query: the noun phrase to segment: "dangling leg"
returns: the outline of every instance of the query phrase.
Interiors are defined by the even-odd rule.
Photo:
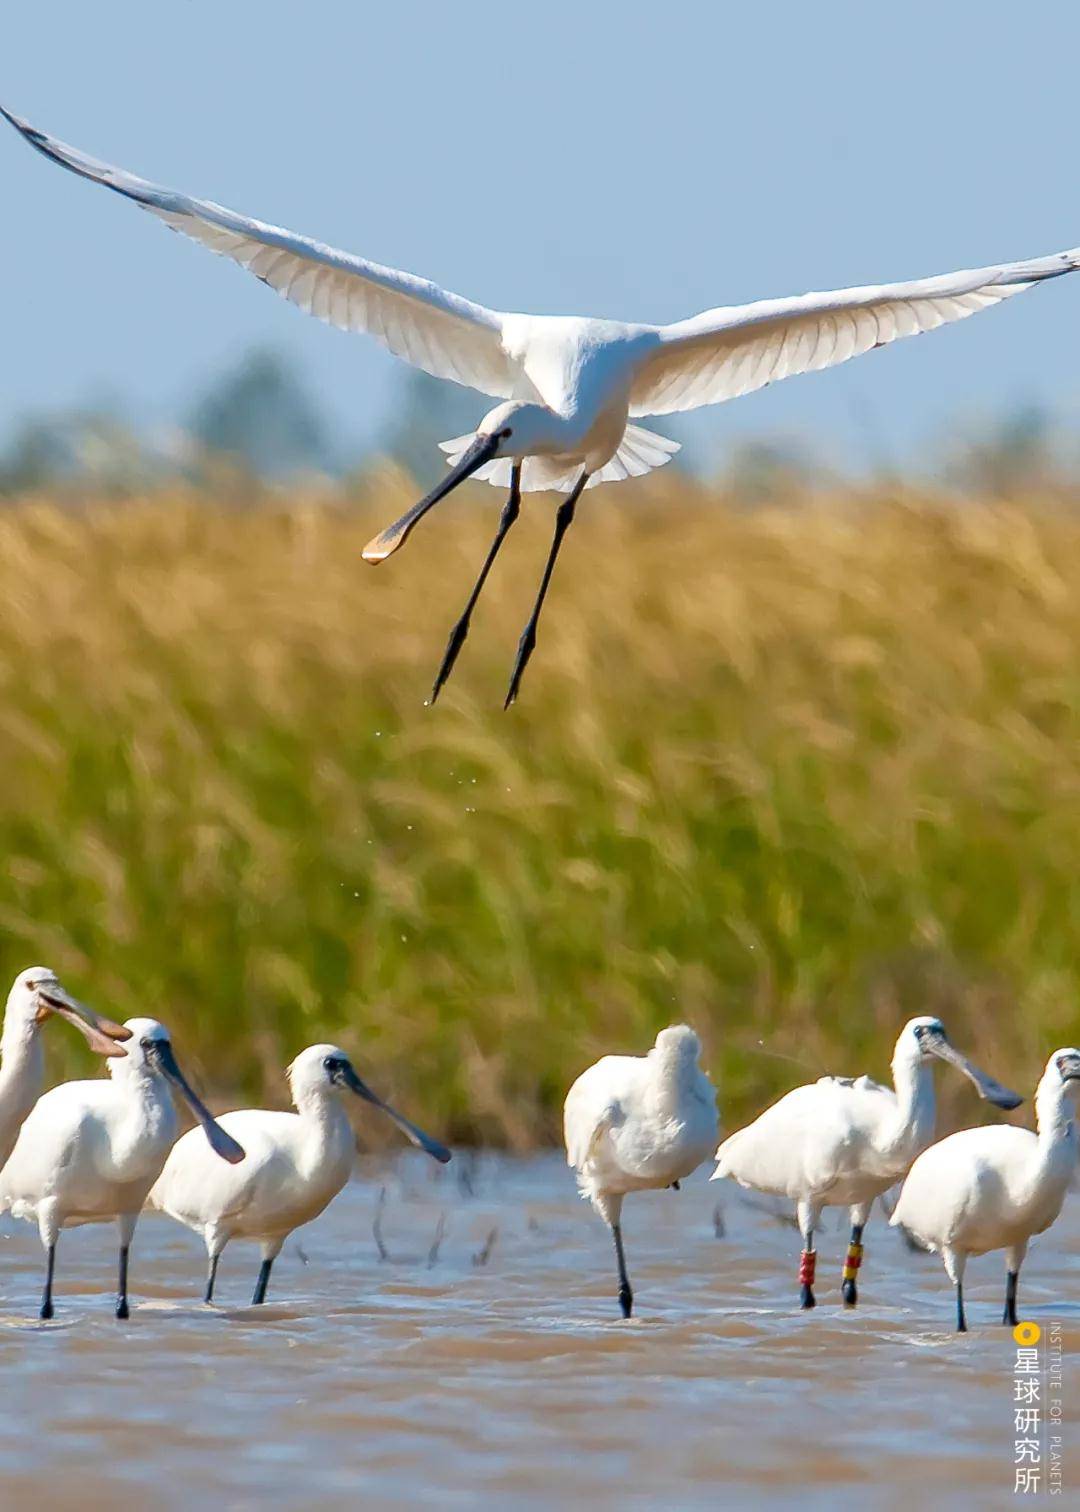
[[[842,1274],[842,1296],[844,1304],[852,1307],[856,1305],[858,1299],[856,1279],[863,1255],[862,1234],[873,1203],[852,1206],[850,1213],[852,1228],[846,1257]]]
[[[54,1317],[53,1295],[53,1285],[55,1265],[55,1255],[59,1226],[55,1212],[50,1204],[42,1204],[37,1211],[39,1234],[47,1256],[45,1280],[39,1314],[41,1320],[50,1320]]]
[[[450,674],[469,631],[471,615],[496,557],[506,535],[518,516],[520,509],[521,463],[515,463],[512,468],[510,494],[501,514],[498,529],[483,566],[461,616],[451,631],[443,659],[435,680],[429,702],[433,705]]]
[[[803,1238],[803,1248],[800,1260],[799,1274],[800,1288],[800,1306],[804,1309],[811,1309],[816,1305],[813,1293],[816,1264],[816,1252],[813,1241],[814,1230],[820,1220],[821,1208],[804,1199],[797,1204],[797,1215],[799,1228]]]
[[[262,1260],[255,1290],[252,1300],[252,1305],[260,1305],[264,1303],[269,1279],[273,1262],[279,1253],[282,1246],[283,1241],[264,1243],[262,1249]]]
[[[957,1333],[967,1332],[967,1328],[963,1301],[962,1284],[967,1255],[946,1246],[941,1253],[947,1273],[955,1286],[957,1309]]]
[[[138,1213],[118,1215],[118,1223],[120,1241],[117,1296],[115,1313],[116,1319],[125,1320],[129,1318],[128,1292],[128,1264],[130,1247],[138,1217]]]
[[[577,501],[588,480],[589,474],[584,472],[557,511],[555,531],[550,551],[534,607],[520,639],[511,679],[504,706],[507,710],[516,700],[524,671],[535,647],[538,622],[563,537],[573,520]]]
[[[1003,1323],[1013,1327],[1018,1324],[1017,1307],[1017,1299],[1019,1271],[1026,1253],[1026,1243],[1006,1249],[1007,1281]]]
[[[612,1231],[617,1261],[619,1280],[618,1298],[623,1318],[628,1319],[632,1314],[633,1295],[627,1271],[621,1229],[621,1222],[615,1222],[612,1226]]]

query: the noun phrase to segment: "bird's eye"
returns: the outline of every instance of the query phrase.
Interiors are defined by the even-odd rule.
[[[151,1037],[145,1037],[140,1040],[140,1047],[145,1051],[151,1051],[155,1046],[156,1042]]]
[[[37,981],[31,981],[26,984],[27,990],[33,992],[38,990],[39,984]]]
[[[499,432],[499,439],[507,439],[512,435],[512,431],[510,427],[507,427]]]
[[[340,1070],[342,1065],[340,1058],[329,1056],[324,1059],[323,1064],[325,1070],[332,1075],[335,1072]]]

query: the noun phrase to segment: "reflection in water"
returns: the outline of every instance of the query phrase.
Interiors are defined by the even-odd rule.
[[[867,1229],[862,1305],[852,1314],[838,1307],[844,1219],[828,1215],[819,1240],[819,1308],[803,1315],[795,1307],[798,1234],[702,1170],[680,1191],[641,1195],[628,1215],[639,1317],[618,1321],[612,1252],[558,1156],[522,1162],[494,1157],[437,1170],[420,1158],[367,1168],[322,1219],[290,1239],[277,1266],[277,1297],[261,1310],[247,1306],[258,1249],[238,1241],[227,1249],[219,1276],[219,1308],[202,1307],[203,1245],[167,1218],[144,1216],[133,1249],[131,1322],[112,1319],[114,1235],[107,1227],[65,1232],[56,1322],[34,1322],[42,1259],[34,1228],[6,1220],[0,1234],[0,1365],[6,1390],[0,1424],[0,1483],[7,1508],[191,1506],[262,1507],[409,1506],[652,1507],[899,1505],[917,1486],[945,1505],[1012,1506],[1011,1336],[1000,1324],[1004,1271],[1000,1255],[970,1263],[970,1336],[952,1335],[952,1295],[938,1258],[911,1254],[876,1213]],[[1034,1244],[1022,1275],[1021,1316],[1059,1317],[1080,1336],[1076,1199],[1055,1228]]]

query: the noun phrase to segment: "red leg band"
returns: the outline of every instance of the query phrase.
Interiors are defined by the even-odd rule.
[[[805,1250],[801,1253],[798,1279],[801,1285],[812,1287],[815,1280],[816,1258],[816,1250]]]

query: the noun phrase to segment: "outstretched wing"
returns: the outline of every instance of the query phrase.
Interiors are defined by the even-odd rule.
[[[82,154],[0,107],[0,113],[38,150],[53,161],[134,201],[171,227],[246,268],[290,302],[330,324],[346,330],[367,332],[394,354],[438,378],[449,379],[499,398],[517,396],[524,381],[519,364],[502,349],[503,315],[447,291],[432,282],[353,256],[283,229],[238,214],[219,205],[175,193]]]
[[[638,416],[687,410],[737,397],[789,376],[834,366],[873,348],[959,320],[1045,281],[1080,268],[1080,248],[1051,256],[901,283],[862,287],[714,309],[656,330],[658,341],[637,372],[631,391],[630,415]]]

